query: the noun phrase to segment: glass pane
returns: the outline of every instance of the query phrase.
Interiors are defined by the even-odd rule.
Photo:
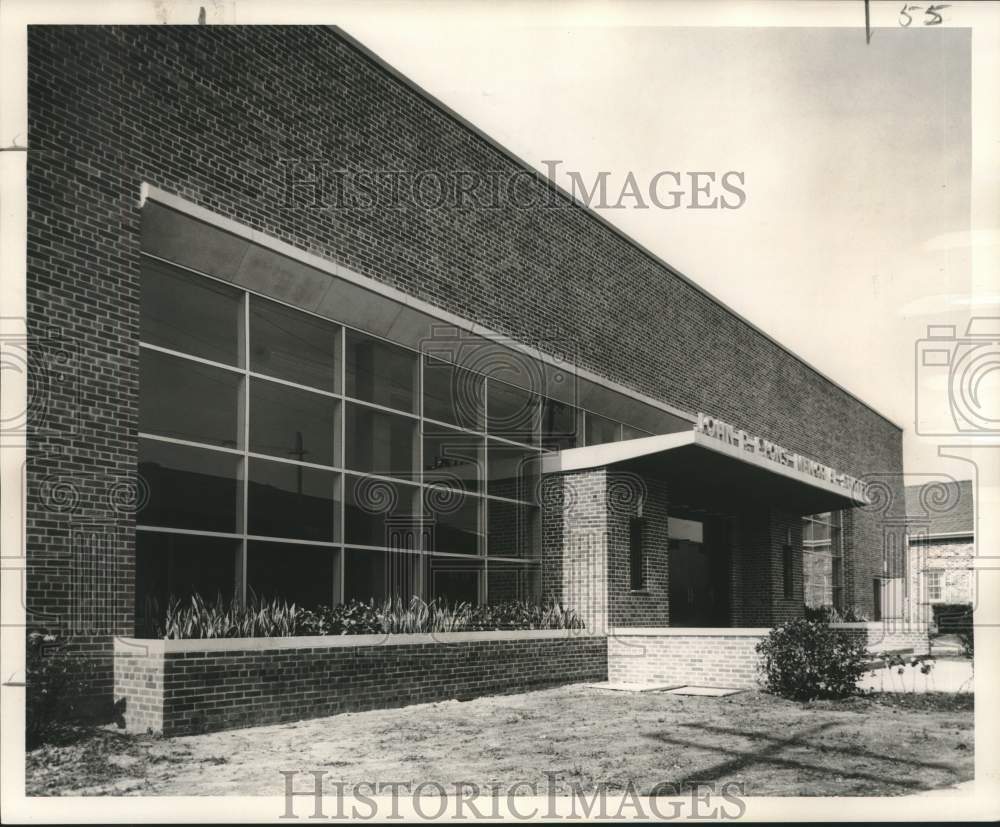
[[[416,420],[359,405],[348,403],[346,425],[346,467],[356,470],[415,480]]]
[[[481,501],[476,497],[460,494],[457,490],[440,486],[433,486],[424,490],[424,507],[425,535],[427,539],[427,548],[437,551],[444,552],[475,555],[479,553],[479,513]]]
[[[423,440],[423,449],[424,481],[438,483],[468,491],[477,491],[481,489],[482,470],[483,438],[466,433],[441,428],[435,433],[425,433]]]
[[[175,597],[186,603],[195,592],[210,602],[220,597],[230,603],[235,595],[236,560],[240,547],[240,540],[138,531],[136,535],[136,569],[135,573],[136,593],[136,631],[141,637],[157,634],[152,622],[162,620],[167,606]]]
[[[139,474],[148,487],[148,499],[137,515],[138,524],[222,532],[236,532],[241,529],[238,519],[239,507],[242,503],[242,490],[237,478],[241,457],[229,453],[145,440],[139,440]]]
[[[421,490],[417,487],[372,478],[347,476],[345,483],[345,542],[352,544],[395,548],[416,549],[420,547],[421,527],[415,500]]]
[[[488,433],[508,439],[533,445],[538,443],[538,434],[540,403],[539,397],[522,389],[497,380],[492,380],[488,383],[487,426]]]
[[[500,496],[510,499],[535,501],[540,461],[540,452],[529,449],[521,448],[491,441],[488,446],[487,468],[488,472],[488,493],[493,496]]]
[[[517,600],[535,604],[540,603],[540,570],[538,565],[501,561],[489,561],[487,568],[487,601],[491,604]]]
[[[397,598],[407,602],[418,593],[418,555],[371,550],[345,549],[344,595],[345,603],[354,600],[365,602],[372,600],[379,604],[388,598]]]
[[[141,348],[140,357],[139,429],[143,432],[234,448],[239,447],[239,400],[242,378],[240,374]]]
[[[586,445],[590,445],[610,443],[620,441],[620,426],[618,422],[600,416],[588,411],[586,415]]]
[[[337,401],[330,397],[254,378],[251,382],[250,417],[250,451],[324,465],[336,465],[335,438]]]
[[[542,447],[548,450],[562,450],[578,447],[579,443],[577,431],[577,424],[578,412],[576,408],[561,402],[546,398],[543,402],[542,415]]]
[[[428,418],[453,424],[466,429],[480,431],[484,430],[483,409],[483,376],[436,359],[425,357],[424,366],[424,406],[423,415]]]
[[[278,598],[301,607],[314,608],[320,605],[332,605],[333,597],[335,549],[295,544],[285,544],[261,541],[249,541],[247,556],[247,579],[248,597],[252,593],[263,599]]]
[[[260,373],[328,391],[337,392],[339,372],[337,356],[340,334],[338,326],[313,316],[251,296],[250,333],[251,370]]]
[[[290,464],[251,458],[248,497],[248,534],[334,542],[337,538],[337,521],[339,512],[335,495],[336,473]]]
[[[484,562],[480,559],[467,559],[429,556],[425,558],[426,564],[426,575],[428,599],[437,600],[453,606],[461,601],[475,605],[479,603],[479,594]]]
[[[414,352],[348,330],[347,337],[346,372],[347,395],[368,402],[409,412],[416,412],[416,388],[417,358]]]
[[[537,558],[539,543],[538,533],[539,520],[537,508],[529,505],[492,500],[487,503],[488,515],[488,555],[493,556],[520,558]]]
[[[622,428],[622,438],[623,440],[643,438],[654,435],[649,432],[643,430],[623,423]]]
[[[240,366],[240,322],[242,317],[241,292],[208,278],[187,272],[172,266],[143,257],[140,305],[140,339],[144,342],[168,348],[226,364]]]

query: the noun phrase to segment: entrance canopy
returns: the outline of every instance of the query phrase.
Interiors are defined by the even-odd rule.
[[[566,450],[543,457],[542,472],[546,474],[609,467],[666,480],[680,500],[691,504],[716,505],[719,512],[748,504],[772,506],[793,514],[803,515],[867,505],[861,496],[833,482],[766,459],[693,430],[682,432]]]

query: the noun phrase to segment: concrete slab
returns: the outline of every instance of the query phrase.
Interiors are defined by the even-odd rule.
[[[691,686],[683,686],[670,691],[670,694],[715,697],[724,697],[746,691],[741,689]]]
[[[587,688],[615,691],[639,693],[648,692],[658,692],[667,691],[679,688],[680,685],[674,684],[653,684],[645,683],[641,684],[631,683],[620,683],[605,682],[601,683],[585,684]]]

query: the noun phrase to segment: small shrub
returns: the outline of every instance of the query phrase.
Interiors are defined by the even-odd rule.
[[[64,643],[54,635],[34,632],[28,635],[26,650],[26,689],[25,698],[26,746],[30,749],[47,741],[58,730],[61,723],[76,718],[79,711],[79,701],[88,688],[86,676],[90,671],[85,660],[68,652]]]
[[[774,694],[794,700],[810,700],[820,698],[841,698],[855,693],[857,681],[865,672],[868,659],[864,638],[843,630],[832,629],[824,623],[799,618],[774,629],[757,645],[756,650],[760,656],[760,668],[765,689]]]

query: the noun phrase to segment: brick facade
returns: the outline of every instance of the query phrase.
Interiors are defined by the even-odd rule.
[[[933,619],[932,606],[934,602],[949,604],[975,604],[975,544],[971,537],[938,538],[925,542],[910,542],[910,565],[908,573],[910,598],[915,612],[915,618],[927,623]],[[931,602],[927,581],[929,572],[941,572],[941,599]]]
[[[144,182],[523,342],[571,342],[574,361],[588,370],[685,411],[704,410],[860,478],[875,473],[898,479],[901,466],[901,431],[585,210],[570,204],[513,160],[328,27],[31,26],[28,32],[28,152],[27,306],[33,365],[28,396],[38,401],[27,448],[27,601],[30,624],[67,634],[78,647],[103,656],[108,667],[93,673],[102,698],[110,695],[111,636],[134,634],[135,507],[146,495],[136,479],[140,186]],[[337,207],[327,185],[344,169],[381,170],[467,172],[488,181],[513,182],[494,208],[463,203],[434,208],[404,197],[389,208]],[[865,509],[852,522],[848,601],[870,611],[872,596],[868,578],[882,553],[882,516]],[[613,607],[649,622],[637,598]],[[391,178],[373,185],[379,199],[390,198]]]
[[[768,629],[711,630],[701,633],[696,630],[626,630],[616,630],[608,637],[608,680],[613,683],[651,683],[749,689],[757,687],[757,655],[754,647],[767,633]]]
[[[460,633],[429,635],[366,636],[331,638],[211,641],[158,641],[120,640],[116,642],[115,695],[128,731],[155,732],[168,736],[314,718],[343,712],[385,708],[510,691],[522,691],[552,684],[607,680],[607,645],[604,637],[562,632],[529,632],[521,633]]]

